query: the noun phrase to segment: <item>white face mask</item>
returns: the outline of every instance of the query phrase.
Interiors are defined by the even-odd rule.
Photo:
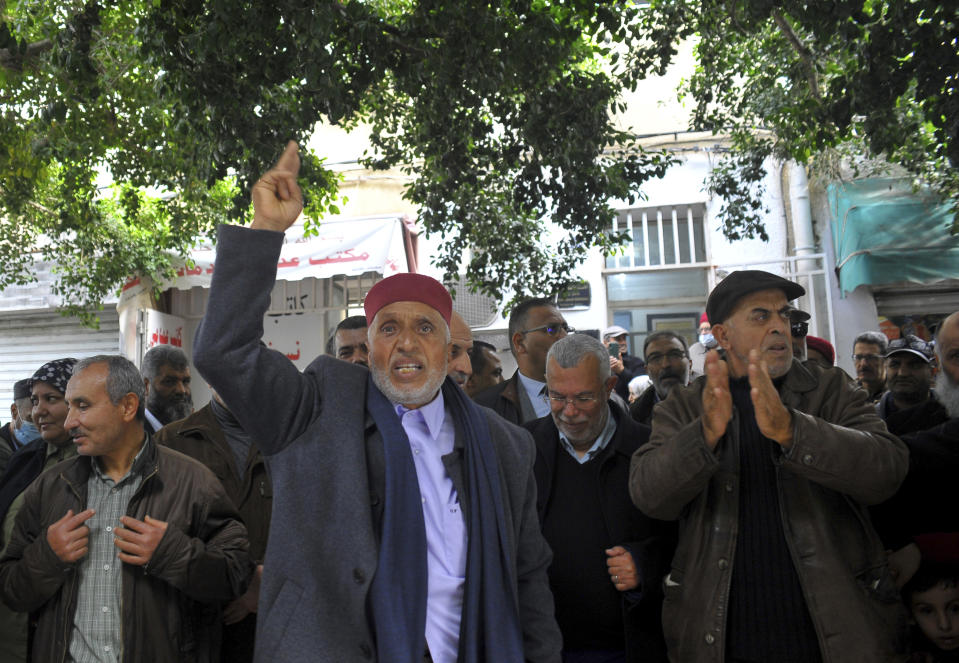
[[[713,334],[711,333],[699,334],[698,339],[699,337],[699,342],[705,346],[711,345],[715,341]]]

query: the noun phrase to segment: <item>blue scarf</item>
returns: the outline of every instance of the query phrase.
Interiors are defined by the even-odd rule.
[[[451,379],[446,379],[442,387],[445,404],[463,438],[466,488],[470,501],[468,520],[468,556],[458,659],[463,663],[482,663],[486,661],[522,663],[524,658],[513,572],[515,565],[507,545],[507,521],[496,456],[484,414]],[[427,583],[427,548],[420,492],[408,438],[392,405],[373,383],[370,376],[367,391],[367,408],[384,440],[385,486],[384,514],[377,570],[371,585],[369,603],[372,612],[378,659],[392,663],[421,663],[425,647]]]

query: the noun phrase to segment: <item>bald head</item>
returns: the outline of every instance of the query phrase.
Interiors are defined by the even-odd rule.
[[[942,370],[949,376],[953,383],[959,384],[959,310],[946,318],[940,326],[936,336],[936,351]]]
[[[461,315],[454,311],[451,315],[450,326],[451,344],[450,359],[448,365],[448,375],[463,389],[472,374],[472,366],[469,354],[473,346],[472,332],[469,326]]]

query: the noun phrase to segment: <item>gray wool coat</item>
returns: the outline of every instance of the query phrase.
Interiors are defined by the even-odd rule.
[[[196,334],[193,363],[259,444],[271,473],[274,489],[273,512],[259,603],[256,648],[256,661],[370,661],[377,656],[367,603],[370,586],[377,567],[379,534],[383,510],[384,476],[382,439],[365,407],[368,370],[322,355],[301,374],[283,354],[262,346],[263,318],[269,306],[283,234],[222,225],[218,234],[218,255],[206,314]],[[552,555],[539,530],[532,468],[536,451],[529,433],[486,411],[498,462],[509,530],[526,661],[559,661],[561,638],[553,616],[553,603],[546,574]],[[462,434],[458,430],[453,452],[443,458],[466,513],[483,505],[471,505],[465,489]]]

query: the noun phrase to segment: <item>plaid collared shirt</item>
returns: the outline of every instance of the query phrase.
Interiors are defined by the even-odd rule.
[[[70,658],[77,663],[121,662],[123,639],[122,606],[122,564],[117,557],[119,550],[114,543],[114,529],[121,526],[120,517],[126,514],[129,502],[142,482],[143,463],[139,462],[143,453],[144,443],[133,462],[130,471],[116,483],[103,473],[96,458],[89,458],[92,468],[87,484],[87,507],[97,512],[85,524],[90,528],[88,554],[78,565],[79,587],[77,606],[69,648]]]

